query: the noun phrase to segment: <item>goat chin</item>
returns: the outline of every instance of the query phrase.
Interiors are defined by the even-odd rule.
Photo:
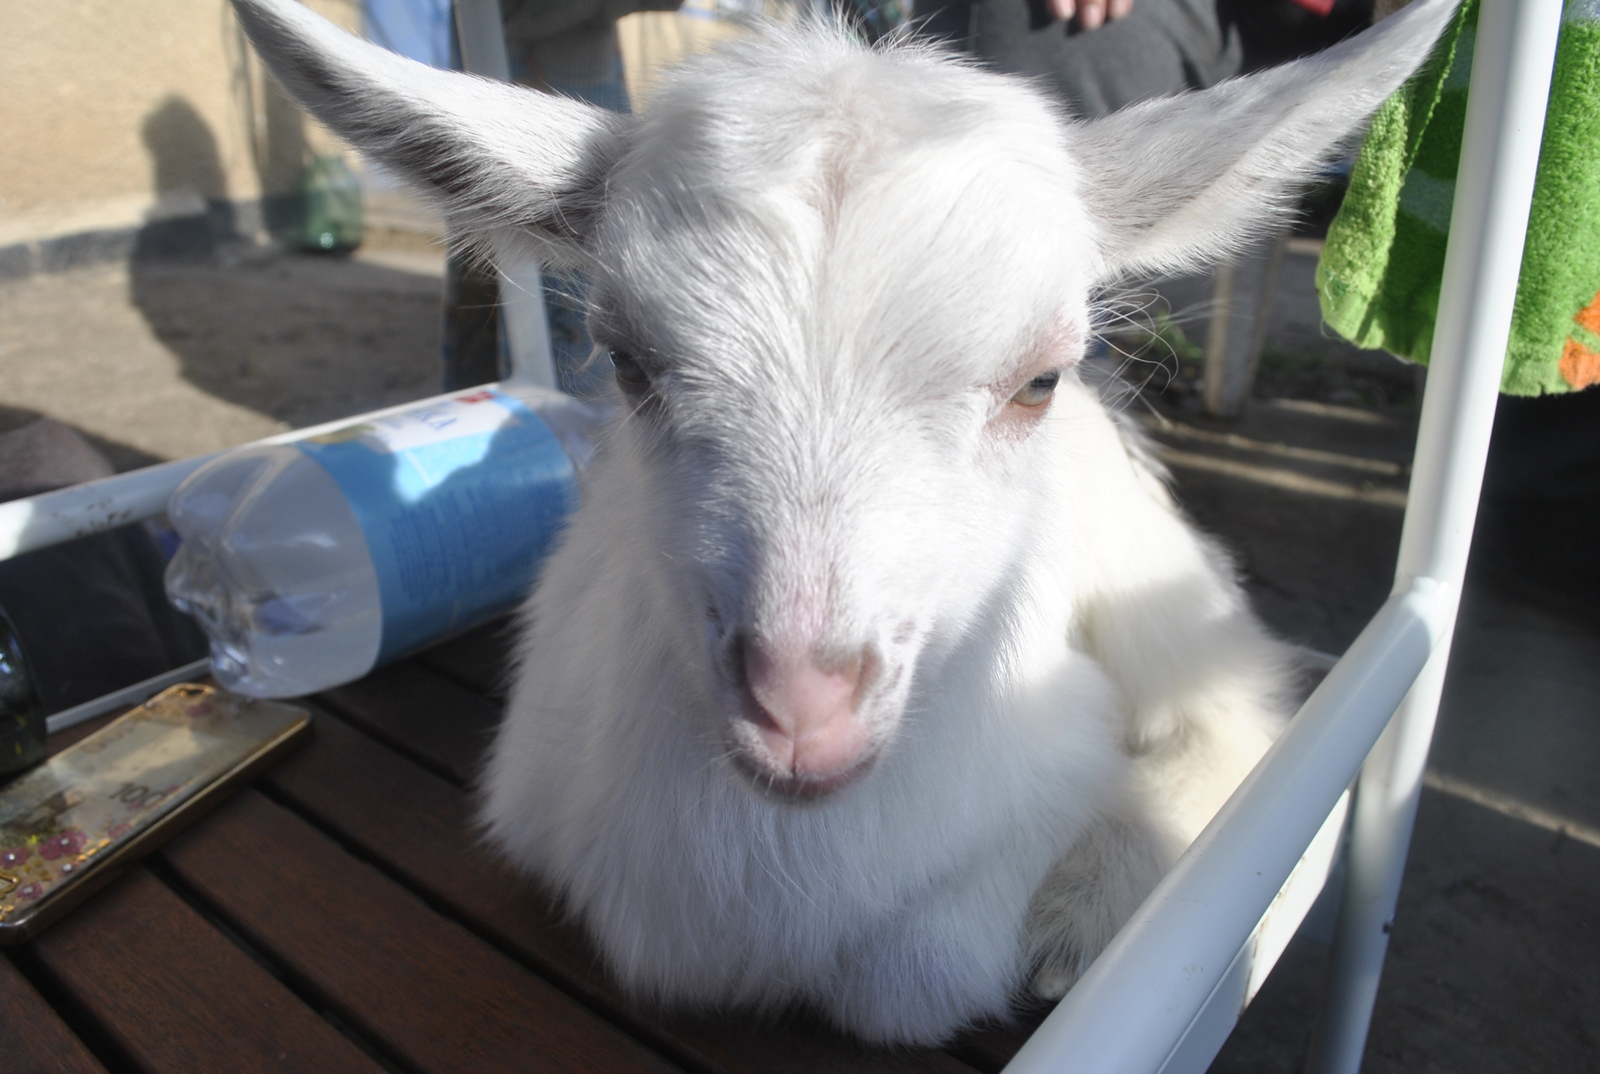
[[[414,64],[347,35],[293,0],[234,0],[242,24],[282,85],[338,133],[433,198],[469,246],[586,271],[591,335],[613,357],[624,399],[582,482],[581,504],[529,601],[509,708],[484,772],[482,818],[490,842],[564,895],[623,984],[641,997],[671,1005],[770,1008],[803,1001],[870,1040],[934,1043],[975,1018],[1003,1015],[1020,988],[1055,997],[1071,985],[1269,745],[1281,721],[1288,655],[1251,617],[1225,558],[1180,518],[1146,452],[1076,372],[1093,330],[1092,296],[1126,272],[1186,269],[1239,248],[1422,61],[1455,0],[1417,0],[1372,30],[1321,54],[1190,95],[1150,101],[1093,122],[1066,118],[1030,86],[914,45],[867,50],[825,27],[770,28],[678,68],[637,116]]]

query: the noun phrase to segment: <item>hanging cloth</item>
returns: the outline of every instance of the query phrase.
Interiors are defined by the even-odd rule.
[[[1426,363],[1430,355],[1465,115],[1467,87],[1476,35],[1479,0],[1467,0],[1425,66],[1379,109],[1356,161],[1342,208],[1331,227],[1316,274],[1324,318],[1334,330],[1357,345]],[[1564,13],[1501,391],[1518,396],[1568,392],[1600,383],[1600,0],[1568,0]]]

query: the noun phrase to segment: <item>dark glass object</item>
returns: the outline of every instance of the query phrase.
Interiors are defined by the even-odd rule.
[[[0,609],[0,781],[42,762],[45,757],[46,724],[36,687],[9,619]]]

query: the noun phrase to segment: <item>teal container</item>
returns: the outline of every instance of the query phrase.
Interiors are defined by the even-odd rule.
[[[300,198],[303,212],[299,243],[304,249],[328,252],[347,252],[358,247],[364,237],[361,183],[340,155],[314,156],[301,181]]]

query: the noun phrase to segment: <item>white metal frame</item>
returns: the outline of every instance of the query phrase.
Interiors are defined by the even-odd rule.
[[[501,322],[505,331],[509,364],[508,379],[555,389],[558,384],[545,299],[542,267],[535,259],[516,263],[500,264],[498,274]],[[454,17],[464,71],[503,81],[511,81],[511,70],[499,0],[453,0]]]
[[[1310,1074],[1355,1074],[1362,1055],[1409,841],[1459,602],[1509,330],[1562,10],[1561,0],[1483,0],[1437,325],[1393,594],[1259,764],[1127,925],[1005,1069],[1008,1074],[1204,1071],[1322,887],[1344,826],[1349,784],[1361,776],[1351,815],[1348,862],[1327,995],[1312,1046]],[[164,465],[0,505],[0,558],[162,513],[172,489],[210,456]],[[137,687],[102,700],[100,711],[136,700]]]

